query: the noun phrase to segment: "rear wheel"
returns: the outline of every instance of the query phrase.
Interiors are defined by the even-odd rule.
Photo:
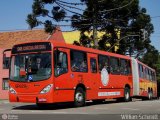
[[[81,107],[85,105],[86,96],[84,95],[86,94],[83,88],[79,87],[78,87],[75,92],[74,99],[74,103],[75,107]]]
[[[131,100],[130,93],[130,89],[127,87],[125,87],[124,92],[124,100],[125,102],[129,102]]]
[[[148,95],[147,96],[142,98],[143,101],[148,100],[152,100],[153,98],[153,92],[149,90],[148,91]]]
[[[152,100],[153,98],[153,93],[154,92],[150,91],[148,93],[148,100]]]

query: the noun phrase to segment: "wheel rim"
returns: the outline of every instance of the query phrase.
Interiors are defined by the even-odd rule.
[[[79,92],[77,92],[75,96],[76,101],[79,103],[83,101],[83,94]]]
[[[126,100],[129,100],[129,92],[127,92],[126,95]]]
[[[150,91],[148,97],[149,97],[149,101],[152,97],[152,93]]]
[[[150,92],[149,94],[149,100],[151,97]]]

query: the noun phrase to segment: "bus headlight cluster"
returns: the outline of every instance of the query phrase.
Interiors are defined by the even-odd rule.
[[[40,93],[43,94],[49,92],[53,85],[54,84],[50,84],[48,85],[44,88],[43,89]]]
[[[16,94],[16,91],[11,87],[10,86],[9,91],[10,93],[15,94]]]

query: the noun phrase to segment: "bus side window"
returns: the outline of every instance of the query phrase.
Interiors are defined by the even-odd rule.
[[[149,70],[149,80],[152,81],[151,70]]]
[[[74,72],[88,72],[87,56],[87,54],[86,53],[81,51],[71,50],[70,56],[71,54],[70,58],[71,56],[71,70]]]
[[[124,75],[128,75],[130,72],[130,71],[129,68],[130,70],[129,66],[129,62],[127,60],[123,59],[121,59],[120,62],[120,73]]]
[[[109,57],[107,56],[102,55],[98,55],[98,64],[99,72],[101,72],[105,65],[105,67],[106,67],[108,72],[110,73],[109,62]]]
[[[57,49],[54,53],[54,67],[55,71],[54,69],[55,73],[55,76],[58,76],[68,72],[68,66],[67,62],[68,64],[67,59],[67,54],[64,52],[62,52],[58,50]]]
[[[111,57],[110,60],[110,69],[112,74],[120,74],[119,61],[119,59],[114,57]]]
[[[145,79],[149,79],[148,70],[148,68],[145,68]]]
[[[143,65],[139,64],[139,74],[140,78],[144,78],[144,70]]]
[[[93,73],[97,73],[97,66],[96,59],[92,58],[90,60],[90,64],[91,72]]]

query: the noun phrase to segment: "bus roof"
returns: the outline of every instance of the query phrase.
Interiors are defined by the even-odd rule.
[[[138,63],[151,70],[155,72],[155,69],[152,68],[138,60],[137,61]]]
[[[41,43],[45,42],[43,43],[50,42],[52,47],[59,47],[73,49],[81,51],[84,51],[96,54],[106,55],[111,56],[122,58],[127,59],[132,59],[128,56],[118,54],[105,51],[95,49],[91,48],[90,48],[79,46],[74,45],[70,44],[62,43],[63,42],[49,41],[46,40],[42,41],[37,41],[39,40],[32,42],[28,42],[14,45],[13,47],[14,49],[14,46],[19,45],[21,45],[33,43]]]
[[[73,49],[81,51],[84,51],[96,54],[106,55],[113,56],[126,59],[130,59],[130,57],[128,56],[118,54],[105,51],[95,49],[91,48],[84,47],[82,46],[78,46],[70,44],[56,42],[52,42],[53,46],[56,47],[62,47],[66,48]]]

